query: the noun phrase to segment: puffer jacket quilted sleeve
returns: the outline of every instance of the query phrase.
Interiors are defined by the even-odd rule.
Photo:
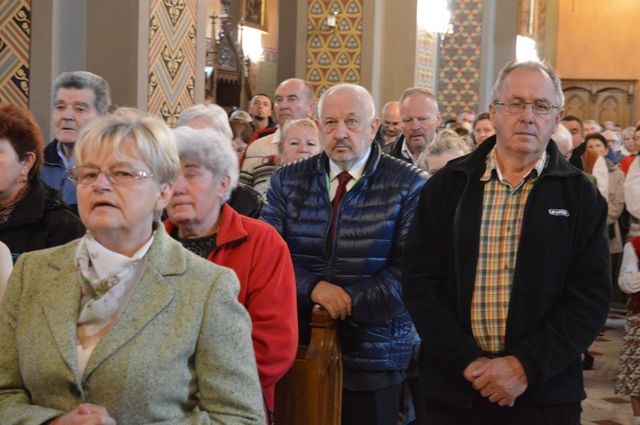
[[[282,235],[289,245],[295,269],[300,322],[303,327],[308,321],[312,305],[309,295],[319,280],[324,280],[343,287],[352,297],[352,316],[339,324],[345,367],[366,370],[387,370],[400,369],[406,366],[413,342],[412,326],[402,300],[402,290],[399,267],[400,257],[421,189],[426,180],[426,175],[413,166],[381,153],[374,143],[363,175],[345,195],[340,204],[333,239],[329,234],[332,211],[328,190],[328,158],[324,153],[311,158],[284,166],[272,176],[272,186],[267,195],[267,203],[262,213],[262,219],[273,225]],[[306,331],[301,328],[301,341]]]

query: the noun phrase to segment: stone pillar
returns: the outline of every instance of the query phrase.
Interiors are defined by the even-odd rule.
[[[30,89],[29,98],[29,108],[41,126],[45,142],[52,139],[51,132],[51,92],[53,79],[61,72],[80,69],[86,69],[86,23],[85,19],[86,11],[86,0],[31,0],[33,28],[29,53],[31,65],[29,80]]]

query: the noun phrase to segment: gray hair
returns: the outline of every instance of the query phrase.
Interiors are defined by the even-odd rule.
[[[461,120],[465,113],[466,114],[472,114],[474,117],[475,120],[476,113],[470,110],[464,110],[460,112],[459,112],[457,116],[457,120]]]
[[[625,138],[633,138],[634,135],[636,131],[636,127],[630,126],[632,127],[627,127],[623,129],[621,133],[621,137],[624,141]]]
[[[601,131],[602,133],[602,127],[596,120],[592,119],[588,119],[583,121],[583,126],[587,124],[591,124],[592,125],[596,128],[596,132],[600,133]]]
[[[338,92],[345,91],[351,92],[357,96],[359,102],[361,102],[365,108],[365,115],[371,122],[375,117],[375,104],[373,98],[367,89],[359,85],[350,83],[341,83],[331,87],[324,92],[321,97],[318,104],[318,115],[321,119],[323,111],[325,99],[330,96]]]
[[[239,175],[238,155],[233,151],[229,138],[220,131],[213,129],[194,129],[187,126],[178,127],[173,130],[178,148],[180,160],[189,159],[195,159],[206,168],[212,172],[216,179],[221,180],[226,177],[229,177],[230,184],[228,190],[223,199],[224,202],[229,199],[232,189],[237,186]]]
[[[608,129],[603,131],[602,130],[602,134],[607,140],[612,139],[617,143],[621,141],[620,134],[619,134],[613,130]],[[607,135],[609,135],[612,137],[608,138],[607,139]]]
[[[564,104],[564,95],[562,90],[561,81],[555,70],[548,64],[544,61],[524,61],[522,62],[512,61],[505,66],[500,72],[491,92],[491,102],[494,103],[499,101],[499,94],[502,89],[505,80],[512,71],[523,68],[525,69],[538,70],[542,71],[550,77],[553,85],[556,103],[559,108],[562,108]]]
[[[435,106],[435,111],[439,113],[439,109],[436,97],[432,92],[426,89],[419,87],[410,87],[412,88],[405,89],[401,95],[399,101],[400,104],[406,99],[410,97],[417,96],[419,95],[424,97],[433,102]]]
[[[230,118],[229,116],[229,121],[237,120],[246,122],[247,123],[251,123],[252,121],[251,115],[247,112],[243,110],[238,109],[231,113]]]
[[[202,117],[208,117],[210,122],[210,128],[222,132],[229,140],[233,139],[233,135],[227,114],[223,108],[215,104],[206,105],[202,104],[198,104],[183,110],[180,114],[176,123],[176,127],[188,126],[190,121]]]
[[[72,71],[62,73],[54,80],[52,94],[53,101],[55,102],[59,89],[63,88],[67,89],[72,88],[81,90],[84,89],[89,89],[93,91],[95,99],[95,108],[100,116],[107,113],[111,105],[110,90],[107,81],[100,76],[87,71]]]

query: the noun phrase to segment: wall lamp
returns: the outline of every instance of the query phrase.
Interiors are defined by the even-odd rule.
[[[337,25],[337,11],[333,11],[332,14],[329,14],[326,19],[326,23],[327,27],[331,30],[335,30]]]

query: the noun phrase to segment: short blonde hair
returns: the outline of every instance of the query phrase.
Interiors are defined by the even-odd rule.
[[[459,156],[465,155],[471,152],[470,143],[467,136],[463,136],[451,130],[445,129],[437,134],[434,141],[426,148],[424,156],[435,156],[440,155],[446,152],[452,152]]]
[[[179,173],[180,167],[178,152],[173,133],[164,121],[147,113],[131,108],[119,108],[112,114],[103,116],[90,123],[82,131],[74,147],[75,163],[80,165],[103,152],[114,152],[117,156],[122,150],[123,142],[132,141],[141,159],[149,168],[157,184],[174,183]]]
[[[290,130],[293,128],[299,127],[304,129],[310,132],[319,144],[319,130],[316,124],[312,119],[308,118],[303,118],[299,119],[295,119],[287,121],[284,125],[282,129],[280,141],[278,144],[278,150],[281,154],[283,151],[284,142],[288,139]]]

